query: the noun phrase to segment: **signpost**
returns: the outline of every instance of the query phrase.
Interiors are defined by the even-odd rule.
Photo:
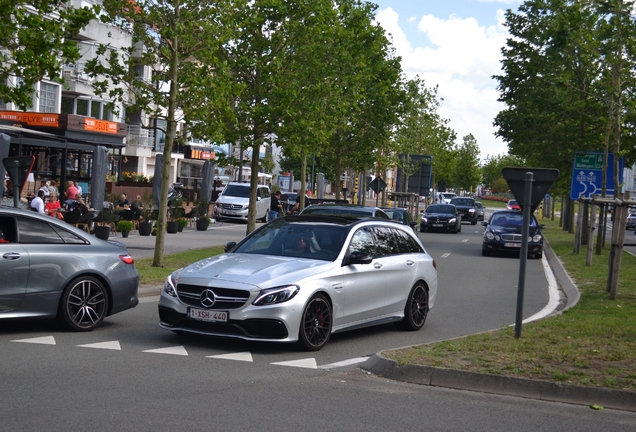
[[[559,174],[558,169],[527,168],[519,167],[506,167],[502,169],[502,173],[510,188],[515,198],[519,203],[523,213],[520,259],[520,268],[519,273],[517,302],[515,326],[515,338],[521,338],[522,322],[526,267],[528,247],[529,226],[532,214],[557,178]]]
[[[592,199],[593,195],[600,195],[602,191],[602,174],[604,153],[598,152],[587,152],[575,155],[572,174],[571,193],[570,198],[574,200],[587,199]],[[614,174],[614,155],[610,152],[608,155],[606,178],[606,195],[615,195]],[[623,174],[624,158],[619,158],[619,182],[623,183]]]

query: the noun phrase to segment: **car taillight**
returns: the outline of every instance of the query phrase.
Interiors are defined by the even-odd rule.
[[[120,255],[119,258],[126,264],[134,264],[134,261],[133,257],[129,254],[125,254],[127,255]]]

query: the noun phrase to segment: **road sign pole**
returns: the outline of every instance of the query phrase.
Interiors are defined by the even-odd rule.
[[[515,337],[520,339],[522,331],[522,322],[524,297],[525,281],[526,268],[528,249],[528,244],[529,228],[532,211],[531,205],[532,193],[532,187],[534,180],[533,172],[527,172],[524,179],[524,200],[522,204],[523,211],[522,234],[520,256],[520,265],[518,285],[517,304],[515,326]]]

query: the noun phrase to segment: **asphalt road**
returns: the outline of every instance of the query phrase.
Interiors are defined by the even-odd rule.
[[[157,327],[157,299],[147,298],[135,309],[107,318],[103,325],[91,333],[65,333],[50,322],[0,322],[0,431],[31,430],[76,431],[252,430],[344,430],[348,431],[425,430],[554,430],[558,428],[577,430],[635,430],[636,414],[608,410],[596,411],[583,407],[427,387],[390,381],[362,372],[356,365],[374,352],[499,328],[514,323],[519,261],[513,257],[481,257],[481,227],[464,224],[462,234],[419,234],[428,252],[436,259],[439,275],[439,298],[421,332],[400,332],[390,325],[335,335],[324,349],[316,354],[297,351],[293,346],[174,335]],[[547,303],[547,285],[540,259],[528,261],[524,318],[535,314]],[[243,237],[246,225],[224,224],[204,233],[188,232],[174,235],[176,240],[185,241],[188,247],[204,247]],[[142,243],[145,239],[131,237],[129,247],[134,256],[151,255]],[[168,239],[166,249],[173,247]]]

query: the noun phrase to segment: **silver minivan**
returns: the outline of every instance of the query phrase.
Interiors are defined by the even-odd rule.
[[[230,182],[226,186],[216,201],[216,216],[225,219],[234,219],[247,221],[248,216],[250,189],[250,184],[245,183]],[[256,207],[256,219],[266,222],[268,221],[268,213],[271,203],[271,195],[269,187],[265,185],[258,185]]]

